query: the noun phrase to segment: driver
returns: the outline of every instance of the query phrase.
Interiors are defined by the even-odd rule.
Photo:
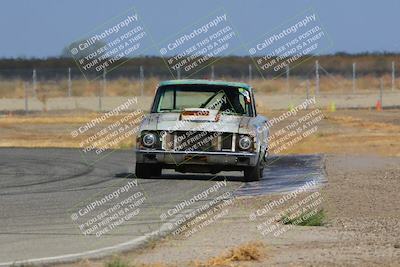
[[[228,111],[232,111],[239,114],[244,114],[245,112],[244,108],[243,107],[240,102],[238,90],[227,89],[229,90],[224,90],[225,94],[223,98],[224,99],[222,104],[220,108],[220,111],[223,112]]]

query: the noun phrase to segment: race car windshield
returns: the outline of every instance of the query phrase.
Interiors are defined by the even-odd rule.
[[[166,86],[160,87],[157,94],[153,112],[161,113],[166,112],[180,112],[188,108],[200,108],[217,110],[225,114],[236,115],[250,115],[251,111],[250,96],[248,91],[243,88],[223,86],[197,85],[170,85]]]

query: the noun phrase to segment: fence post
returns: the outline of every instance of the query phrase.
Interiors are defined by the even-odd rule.
[[[319,74],[319,64],[317,59],[315,62],[315,66],[316,82],[316,90],[315,94],[318,95],[319,95],[320,84],[318,83],[320,83]]]
[[[102,110],[102,89],[103,83],[101,80],[100,83],[101,87],[99,87],[98,94],[98,107],[100,113]]]
[[[141,96],[143,97],[144,93],[144,73],[143,66],[140,66],[140,71],[139,75],[140,83]]]
[[[33,69],[32,76],[32,80],[33,92],[33,96],[36,97],[37,85],[37,76],[36,69]]]
[[[252,66],[250,63],[248,66],[248,78],[250,84],[252,80]]]
[[[383,84],[383,78],[380,78],[380,103],[382,110],[383,108],[383,89],[384,85]]]
[[[72,88],[71,73],[71,68],[68,68],[68,97],[71,97],[72,95],[72,91],[71,93]]]
[[[290,94],[290,84],[289,80],[290,76],[290,68],[288,64],[286,66],[286,80],[287,90],[287,94]]]
[[[306,99],[309,99],[310,83],[309,79],[308,78],[306,81]]]
[[[106,68],[104,68],[103,73],[103,89],[102,96],[105,96],[106,94],[106,88],[107,84],[106,75]]]
[[[392,82],[391,87],[393,92],[395,88],[395,63],[396,62],[392,61]]]
[[[356,88],[356,64],[357,63],[353,62],[352,67],[352,91],[354,95]]]
[[[28,109],[28,84],[26,81],[24,84],[25,100],[25,114],[27,114],[29,110]]]

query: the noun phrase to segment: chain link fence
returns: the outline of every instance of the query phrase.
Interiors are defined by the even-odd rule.
[[[309,60],[306,65],[298,66],[287,66],[279,76],[262,77],[258,71],[257,66],[250,64],[242,66],[239,70],[228,67],[224,64],[211,65],[199,72],[194,78],[217,80],[240,81],[249,83],[255,88],[259,98],[263,99],[261,105],[284,108],[302,99],[314,96],[321,99],[325,105],[336,101],[339,107],[345,98],[353,100],[354,105],[347,103],[342,107],[367,107],[376,105],[387,106],[395,106],[400,103],[399,92],[400,85],[396,77],[396,61],[380,63],[382,67],[375,73],[366,73],[365,68],[358,71],[358,61],[339,68],[332,68],[331,64],[327,67],[318,60]],[[131,96],[138,96],[142,98],[142,102],[150,105],[152,97],[160,80],[182,78],[179,68],[176,73],[163,72],[153,67],[140,66],[133,67],[121,67],[109,73],[105,72],[100,78],[85,77],[77,67],[53,68],[36,68],[0,69],[0,85],[1,111],[14,110],[38,110],[45,111],[57,109],[87,109],[100,111],[106,108],[111,99],[125,99]],[[269,103],[268,99],[277,98],[280,103]]]

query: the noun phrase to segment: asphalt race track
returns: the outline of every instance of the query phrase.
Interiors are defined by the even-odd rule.
[[[167,171],[160,177],[153,179],[137,179],[133,173],[135,159],[132,151],[109,151],[100,157],[92,155],[84,155],[77,149],[45,149],[1,148],[0,156],[0,265],[10,265],[15,262],[46,262],[71,260],[83,257],[95,257],[138,246],[150,238],[170,232],[184,216],[197,211],[218,197],[222,199],[231,196],[251,196],[293,190],[312,180],[316,180],[320,184],[324,182],[323,158],[319,155],[273,157],[265,169],[263,181],[243,184],[240,180],[240,172],[221,173],[216,176],[200,174],[195,175],[183,174]],[[107,220],[108,215],[117,216],[113,224]],[[194,202],[190,202],[195,196],[203,196]]]

